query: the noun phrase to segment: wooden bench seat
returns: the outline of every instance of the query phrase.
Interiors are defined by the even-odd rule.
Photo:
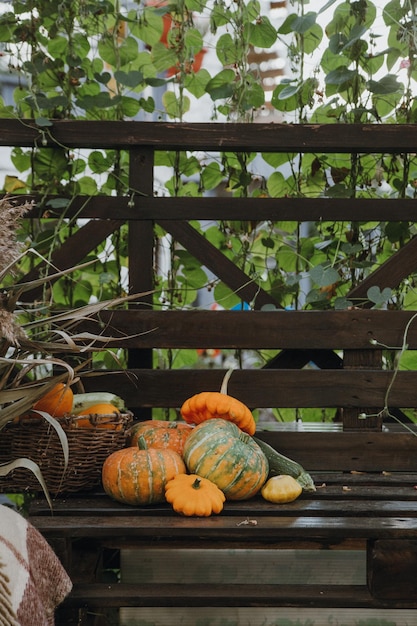
[[[222,514],[205,518],[189,518],[176,515],[169,505],[134,507],[116,503],[100,492],[55,499],[53,516],[42,498],[32,502],[30,520],[54,546],[72,576],[74,589],[57,616],[59,626],[74,624],[83,610],[83,624],[108,623],[88,621],[88,616],[119,607],[297,607],[417,608],[417,495],[415,474],[383,474],[315,472],[313,477],[317,486],[316,493],[305,493],[293,503],[282,505],[269,504],[260,497],[240,502],[227,502]],[[318,555],[334,550],[364,554],[367,578],[353,583],[340,573],[340,579],[326,584],[289,581],[286,585],[256,581],[256,572],[248,572],[248,583],[237,582],[197,581],[185,584],[176,581],[176,572],[172,570],[170,581],[126,582],[110,581],[104,575],[106,554],[119,566],[120,551],[137,550],[137,567],[142,568],[141,557],[156,546],[165,556],[169,568],[171,550],[227,550],[230,554],[239,549],[252,550],[256,562],[256,551],[273,551],[279,562],[279,550],[316,550]]]

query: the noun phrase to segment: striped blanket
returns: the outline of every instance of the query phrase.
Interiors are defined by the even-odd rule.
[[[69,593],[72,587],[72,583],[52,549],[40,533],[19,514],[6,506],[0,505],[0,626],[53,626],[55,609]]]

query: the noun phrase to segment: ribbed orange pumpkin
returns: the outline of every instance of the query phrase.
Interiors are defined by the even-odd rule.
[[[43,396],[33,405],[33,409],[48,413],[53,417],[61,417],[71,412],[73,404],[73,392],[70,386],[69,386],[64,383],[57,383],[52,389]]]
[[[107,495],[120,502],[132,505],[147,505],[165,501],[165,484],[179,473],[186,473],[186,467],[181,457],[177,452],[168,449],[162,450],[153,448],[143,449],[132,446],[115,451],[105,460],[102,470],[102,484]]]
[[[235,423],[221,419],[210,419],[195,427],[185,443],[183,457],[189,472],[211,480],[222,490],[228,500],[243,500],[251,498],[261,489],[267,479],[269,468],[267,459],[264,453],[251,437],[240,429]]]
[[[148,420],[135,423],[129,430],[127,437],[128,445],[133,446],[137,445],[140,437],[144,439],[148,448],[169,449],[175,450],[178,454],[183,455],[185,441],[193,430],[192,426],[186,423],[161,420]]]

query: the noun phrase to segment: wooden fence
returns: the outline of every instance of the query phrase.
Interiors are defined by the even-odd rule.
[[[91,149],[122,149],[130,152],[129,186],[133,193],[122,197],[95,196],[73,198],[65,215],[90,219],[52,255],[53,264],[61,269],[75,265],[122,224],[128,224],[129,266],[129,289],[132,294],[144,294],[126,311],[103,311],[101,318],[113,335],[120,334],[120,345],[130,350],[128,371],[111,371],[84,380],[86,388],[117,391],[140,416],[153,407],[179,407],[188,396],[203,390],[218,390],[225,371],[221,369],[161,370],[152,367],[152,350],[158,348],[276,349],[278,355],[263,369],[240,369],[232,374],[228,391],[254,409],[265,407],[328,407],[337,409],[339,421],[332,427],[297,424],[258,433],[282,451],[303,463],[310,470],[417,471],[417,438],[405,427],[382,419],[389,389],[389,409],[394,411],[417,406],[417,371],[391,371],[382,368],[381,345],[401,347],[407,327],[407,348],[417,350],[417,323],[413,323],[413,311],[363,309],[314,311],[286,311],[192,227],[190,220],[351,221],[415,221],[417,203],[414,199],[288,198],[157,197],[154,193],[154,157],[157,150],[275,152],[414,153],[417,133],[415,125],[350,125],[190,124],[166,123],[55,121],[46,131],[29,120],[0,120],[0,145],[28,147],[41,144]],[[232,289],[238,290],[243,300],[254,303],[253,311],[153,311],[152,306],[155,222]],[[417,239],[413,239],[348,294],[353,298],[364,298],[370,286],[395,288],[417,269]],[[265,304],[274,304],[278,310],[261,310]],[[45,208],[38,204],[34,214],[42,215]],[[24,279],[36,278],[36,269]],[[48,214],[55,217],[60,213],[56,208]],[[303,368],[312,361],[317,368]]]

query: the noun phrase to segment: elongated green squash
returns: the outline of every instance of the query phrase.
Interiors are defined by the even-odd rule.
[[[289,475],[296,479],[297,481],[305,491],[314,492],[316,489],[313,481],[309,473],[298,463],[280,453],[267,443],[255,437],[252,437],[264,453],[269,462],[269,475]]]

